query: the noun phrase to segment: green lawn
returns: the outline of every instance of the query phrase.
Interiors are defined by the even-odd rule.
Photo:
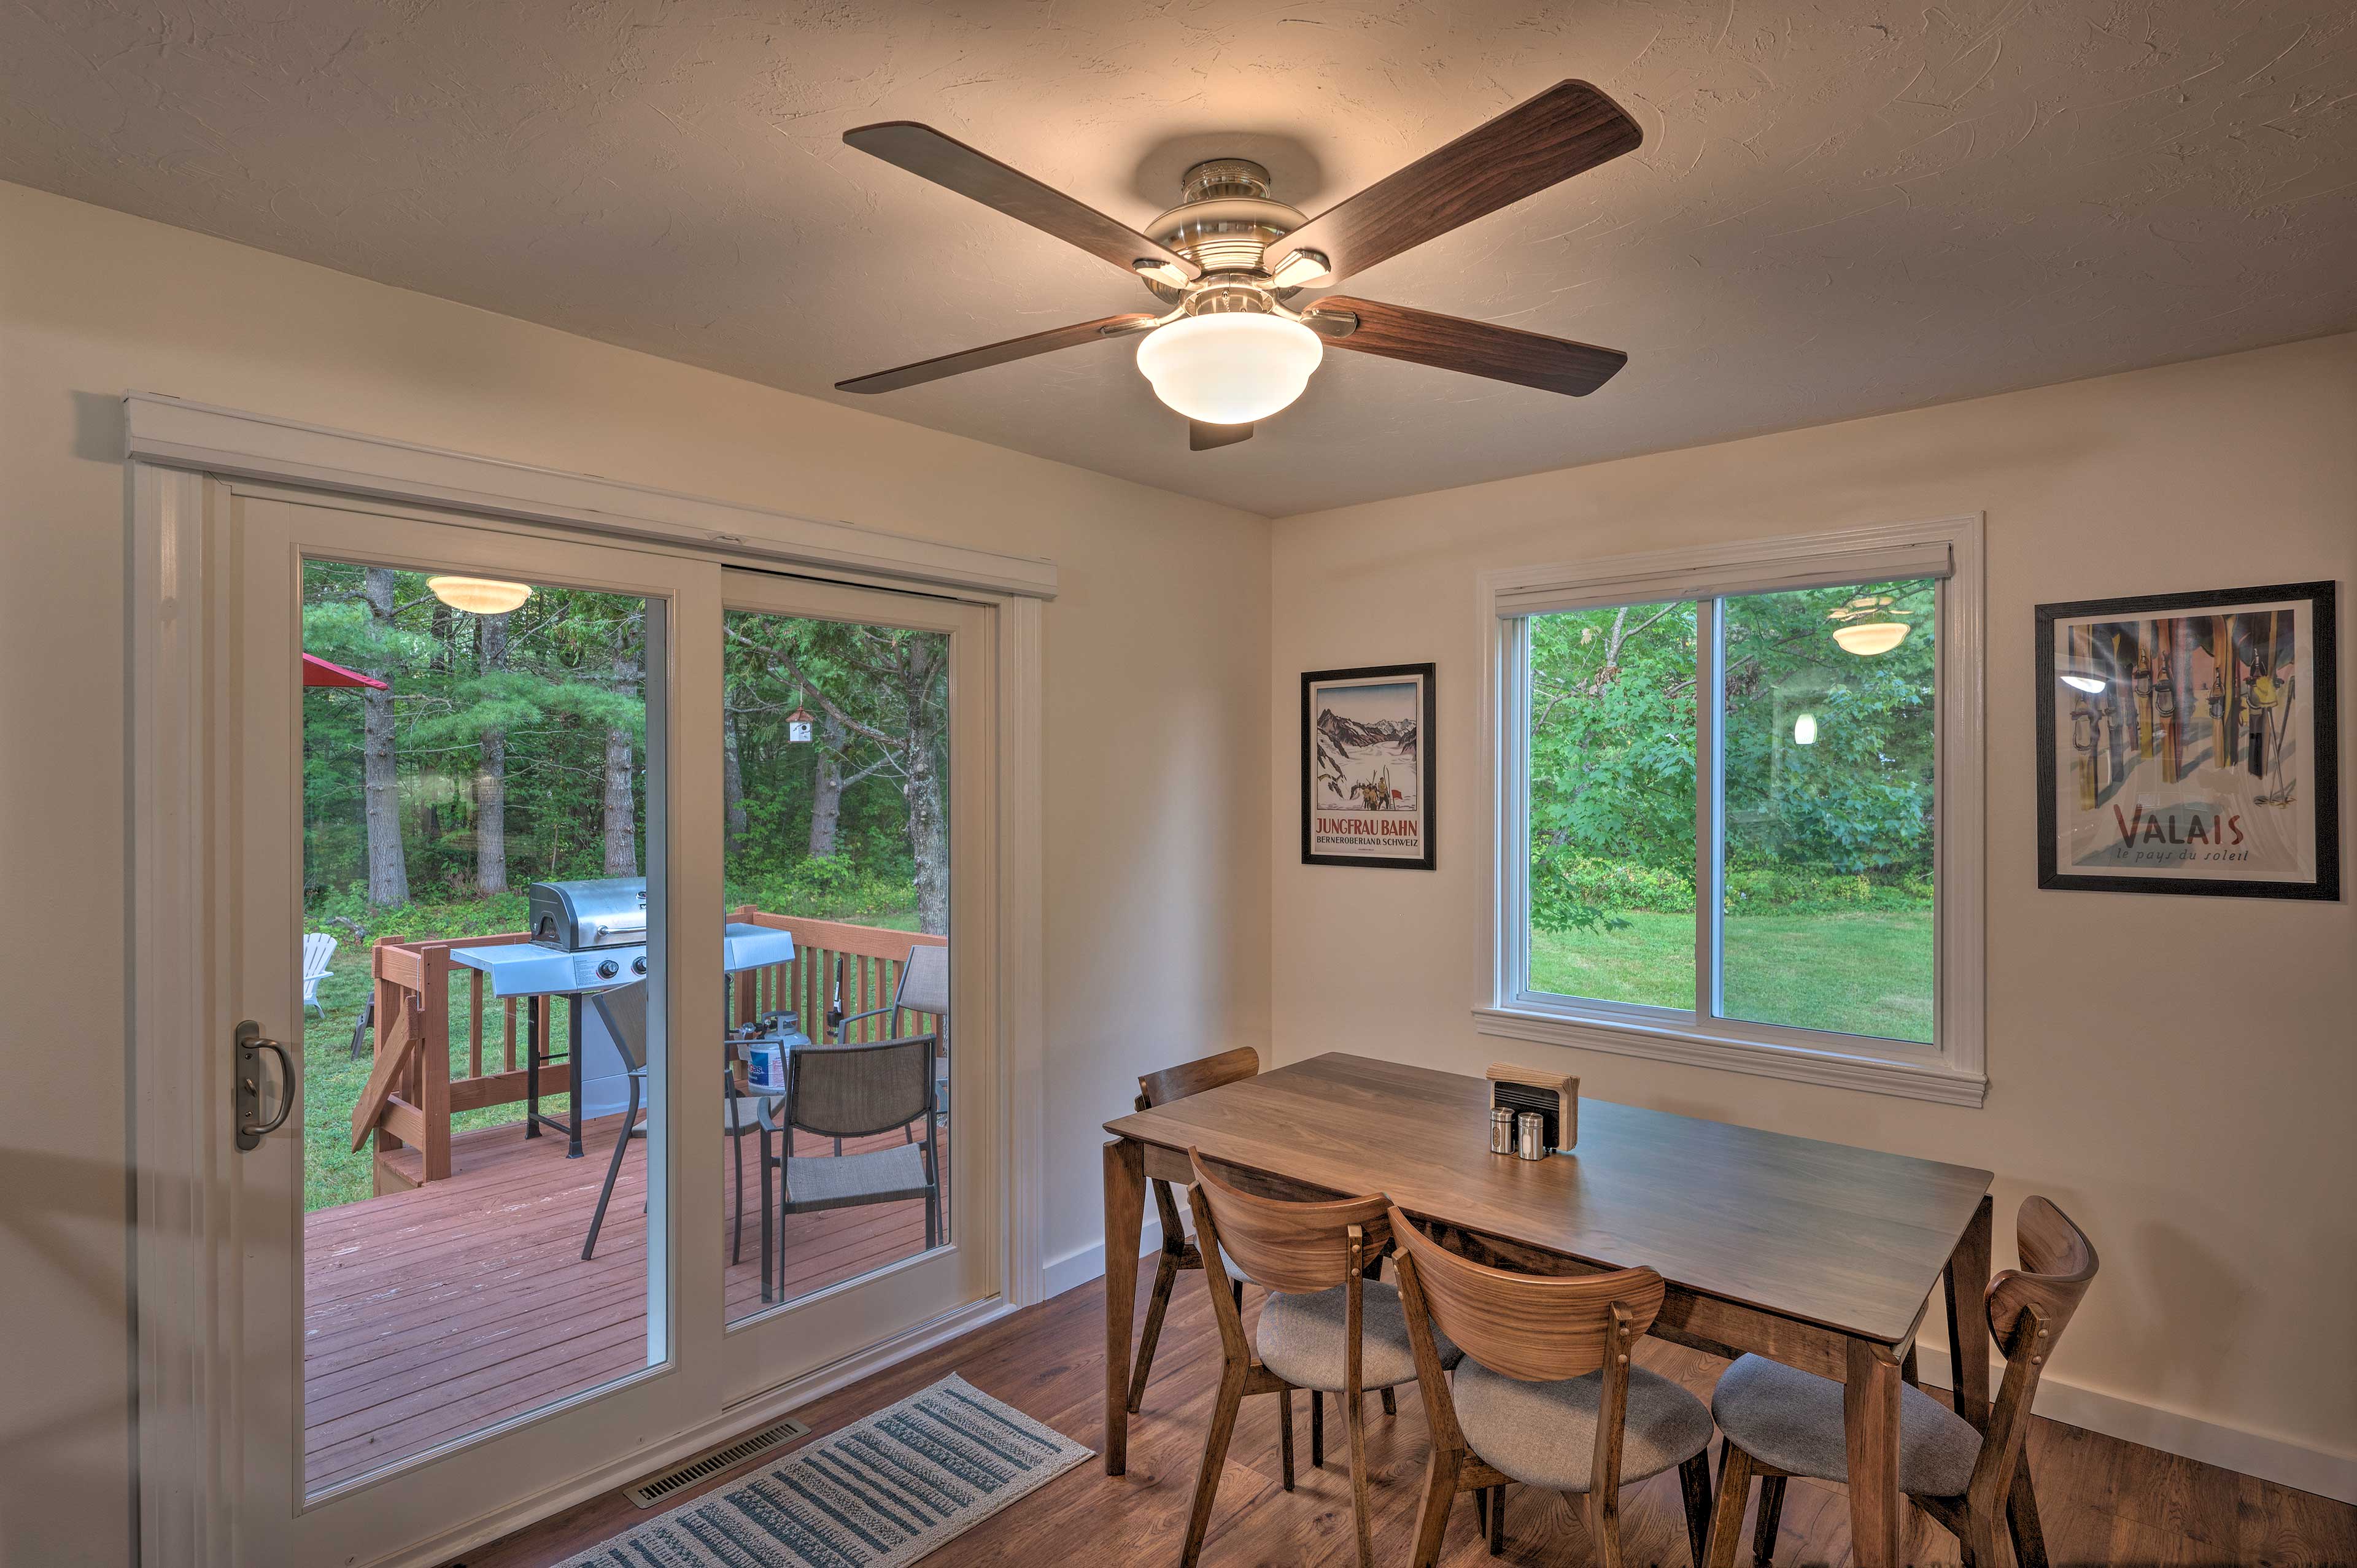
[[[1722,986],[1727,1015],[1793,1026],[1925,1042],[1932,1039],[1934,959],[1932,911],[1905,909],[1847,913],[1728,916],[1725,922],[1726,965]],[[1608,932],[1531,933],[1533,989],[1579,996],[1691,1010],[1695,1001],[1695,920],[1691,915],[1630,912],[1627,929]]]
[[[317,989],[326,1017],[307,1016],[303,1035],[305,1206],[307,1213],[371,1197],[371,1149],[350,1150],[350,1117],[372,1067],[366,1048],[358,1061],[349,1056],[353,1027],[369,991],[367,950],[348,945],[339,949],[330,967],[335,971]],[[522,1121],[523,1106],[515,1103],[454,1114],[454,1132]],[[452,1077],[467,1074],[466,986],[453,985]],[[501,1004],[486,999],[485,1035],[486,1071],[499,1070],[505,1064],[499,1053],[503,1028]],[[883,914],[813,914],[813,918],[838,918],[888,929],[915,930],[920,925],[915,912]],[[569,1114],[569,1096],[563,1089],[565,1069],[561,1064],[551,1070],[542,1106],[558,1117]],[[567,1028],[567,998],[556,999],[553,1036],[561,1042]]]

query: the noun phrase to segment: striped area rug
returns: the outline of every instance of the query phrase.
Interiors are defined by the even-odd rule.
[[[568,1562],[568,1568],[895,1568],[915,1561],[1091,1456],[1091,1451],[952,1376],[727,1487],[680,1506]]]

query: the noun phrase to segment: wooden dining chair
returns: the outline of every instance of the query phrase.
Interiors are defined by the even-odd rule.
[[[1657,1316],[1666,1291],[1661,1274],[1647,1267],[1572,1277],[1520,1274],[1480,1265],[1447,1251],[1394,1206],[1387,1216],[1432,1444],[1410,1560],[1415,1568],[1433,1568],[1457,1495],[1472,1492],[1493,1556],[1502,1552],[1504,1487],[1511,1482],[1556,1490],[1577,1501],[1599,1564],[1620,1568],[1620,1489],[1675,1466],[1681,1473],[1691,1550],[1700,1563],[1709,1520],[1708,1444],[1713,1423],[1704,1403],[1675,1381],[1631,1364],[1631,1349]],[[1450,1384],[1440,1348],[1451,1340],[1464,1357]]]
[[[2044,1367],[2097,1272],[2098,1257],[2084,1233],[2048,1198],[2027,1197],[2017,1216],[2019,1269],[2001,1272],[1987,1285],[1985,1302],[1989,1330],[2007,1359],[2004,1378],[1984,1430],[1910,1383],[1900,1388],[1900,1488],[1959,1538],[1966,1568],[2003,1568],[1996,1542],[2001,1520],[2009,1530],[2018,1568],[2045,1568],[2047,1560],[2025,1453],[2033,1398]],[[1753,1561],[1762,1568],[1770,1563],[1785,1478],[1794,1475],[1847,1483],[1843,1384],[1749,1354],[1729,1366],[1714,1393],[1713,1412],[1725,1437],[1708,1562],[1712,1568],[1733,1568],[1752,1477],[1762,1480]]]
[[[1354,1521],[1361,1568],[1372,1568],[1362,1393],[1415,1380],[1418,1371],[1398,1287],[1366,1275],[1388,1236],[1387,1200],[1379,1195],[1326,1202],[1290,1202],[1245,1193],[1212,1176],[1190,1148],[1195,1180],[1189,1194],[1203,1270],[1221,1333],[1225,1359],[1182,1552],[1181,1568],[1192,1568],[1199,1559],[1240,1404],[1250,1394],[1275,1393],[1278,1400],[1283,1487],[1294,1489],[1292,1391],[1297,1389],[1340,1394],[1349,1433]],[[1230,1259],[1247,1279],[1267,1290],[1254,1334],[1247,1335],[1227,1270]],[[1454,1359],[1454,1348],[1442,1341],[1426,1347],[1437,1358]]]
[[[1127,1398],[1128,1412],[1138,1414],[1177,1277],[1182,1272],[1202,1268],[1199,1248],[1189,1240],[1169,1183],[1155,1178],[1149,1182],[1160,1224],[1160,1254],[1135,1360]],[[1226,1084],[1255,1077],[1261,1069],[1257,1051],[1247,1046],[1141,1076],[1135,1108],[1141,1112]],[[1313,1422],[1313,1436],[1322,1438],[1322,1422]],[[1233,1291],[1241,1306],[1242,1283],[1236,1281]]]

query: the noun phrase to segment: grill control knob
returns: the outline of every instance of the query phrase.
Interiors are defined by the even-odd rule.
[[[634,974],[644,975],[647,972],[647,961],[644,955],[632,959],[631,968]]]
[[[619,972],[619,966],[615,961],[608,959],[598,963],[597,972],[600,978],[614,978]]]

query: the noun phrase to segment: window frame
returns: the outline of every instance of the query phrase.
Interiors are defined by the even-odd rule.
[[[1975,514],[1491,571],[1480,576],[1479,605],[1484,645],[1482,709],[1490,817],[1488,936],[1475,1027],[1489,1035],[1975,1107],[1986,1100],[1985,976],[1985,603],[1982,514]],[[1697,701],[1696,1006],[1692,1010],[1555,995],[1528,989],[1528,625],[1532,614],[1674,600],[1696,603],[1697,693],[1722,692],[1722,597],[1925,576],[1937,576],[1934,742],[1935,1044],[1928,1045],[1717,1017],[1723,827],[1711,798],[1721,769],[1720,702]]]

